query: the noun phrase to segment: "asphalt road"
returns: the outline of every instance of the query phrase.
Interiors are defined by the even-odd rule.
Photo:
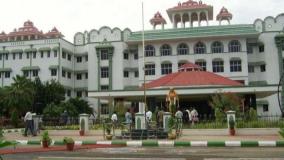
[[[189,148],[137,148],[124,147],[126,148],[104,148],[84,150],[80,150],[73,152],[53,152],[37,153],[15,154],[2,156],[4,160],[60,160],[67,159],[74,160],[88,160],[92,159],[101,160],[113,160],[117,159],[122,160],[150,160],[154,159],[161,160],[284,160],[284,148],[241,148],[237,147],[229,148],[230,147],[222,148],[199,148],[195,147]]]

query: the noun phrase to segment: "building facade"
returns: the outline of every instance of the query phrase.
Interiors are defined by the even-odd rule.
[[[249,94],[254,95],[255,105],[259,115],[281,115],[278,99],[277,89],[283,70],[283,60],[284,40],[283,36],[284,22],[284,13],[274,17],[268,17],[263,20],[258,19],[251,24],[234,25],[229,23],[233,16],[226,8],[222,8],[216,19],[220,25],[210,27],[209,22],[213,20],[213,6],[190,0],[166,10],[172,25],[172,29],[165,29],[166,20],[158,11],[150,21],[153,26],[153,30],[145,31],[145,46],[143,50],[142,39],[142,32],[133,32],[127,28],[123,30],[116,28],[102,27],[98,30],[79,32],[75,34],[73,43],[66,41],[61,33],[55,28],[46,33],[40,31],[29,21],[25,22],[24,26],[7,34],[3,32],[0,35],[0,67],[1,87],[11,85],[14,75],[24,75],[32,79],[39,76],[42,81],[54,79],[59,81],[66,89],[66,97],[81,97],[87,99],[98,114],[109,114],[109,100],[123,100],[132,102],[127,105],[134,105],[142,99],[138,94],[144,81],[144,69],[146,82],[150,82],[171,73],[177,72],[182,65],[189,62],[199,65],[202,69],[242,83],[244,87],[238,88],[231,88],[226,91],[250,90]],[[165,93],[163,89],[148,92],[150,104],[151,98]],[[180,91],[189,94],[192,90],[185,87]],[[207,93],[211,88],[200,86]],[[126,92],[137,97],[123,96]],[[223,23],[224,19],[227,23]]]

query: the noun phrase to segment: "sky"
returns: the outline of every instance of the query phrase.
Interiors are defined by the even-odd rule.
[[[65,37],[66,40],[73,42],[73,36],[78,32],[89,31],[93,29],[98,29],[104,26],[108,26],[112,28],[117,27],[122,30],[128,28],[134,31],[142,30],[142,0],[0,0],[1,1],[0,20],[1,18],[0,31],[8,33],[14,30],[12,29],[21,27],[26,20],[31,20],[38,29],[47,32],[55,26]],[[284,13],[284,0],[203,0],[203,3],[209,4],[214,7],[214,21],[208,23],[212,25],[217,24],[215,19],[221,8],[224,6],[233,14],[232,24],[252,24],[256,18],[263,19],[268,16],[272,16],[274,17],[281,13]],[[149,22],[149,21],[158,10],[159,10],[168,23],[165,28],[171,28],[172,26],[166,12],[167,9],[176,6],[180,2],[184,2],[188,0],[143,0],[144,8],[144,16],[145,30],[150,30],[152,27]]]

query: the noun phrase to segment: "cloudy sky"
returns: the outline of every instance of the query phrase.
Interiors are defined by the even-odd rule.
[[[18,28],[22,26],[24,21],[29,20],[33,21],[36,27],[44,32],[50,30],[55,26],[65,35],[65,39],[72,42],[73,40],[73,35],[77,32],[89,31],[92,29],[98,29],[103,26],[118,27],[122,29],[127,27],[134,31],[141,30],[142,26],[141,13],[141,6],[142,0],[1,0],[0,18],[1,17],[0,31],[11,32],[14,28]],[[281,13],[284,13],[284,0],[203,0],[203,2],[214,6],[214,18],[223,6],[227,7],[233,15],[233,24],[237,24],[252,23],[257,18],[263,19],[268,16],[276,16]],[[145,29],[150,29],[152,28],[149,21],[157,11],[160,11],[169,24],[165,28],[171,28],[172,26],[166,13],[166,9],[176,6],[179,1],[183,2],[187,0],[144,0],[145,25]],[[216,24],[216,22],[210,22],[210,24]]]

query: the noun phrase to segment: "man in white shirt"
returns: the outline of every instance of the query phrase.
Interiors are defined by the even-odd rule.
[[[24,125],[26,125],[25,128],[24,136],[27,136],[27,133],[29,129],[31,133],[33,135],[35,135],[34,132],[33,121],[32,117],[32,113],[29,111],[28,111],[25,116],[24,119],[24,120],[26,124]]]
[[[146,118],[148,122],[152,121],[152,113],[149,109],[146,113]]]
[[[114,112],[111,117],[112,122],[116,127],[116,124],[118,120],[116,112]]]

